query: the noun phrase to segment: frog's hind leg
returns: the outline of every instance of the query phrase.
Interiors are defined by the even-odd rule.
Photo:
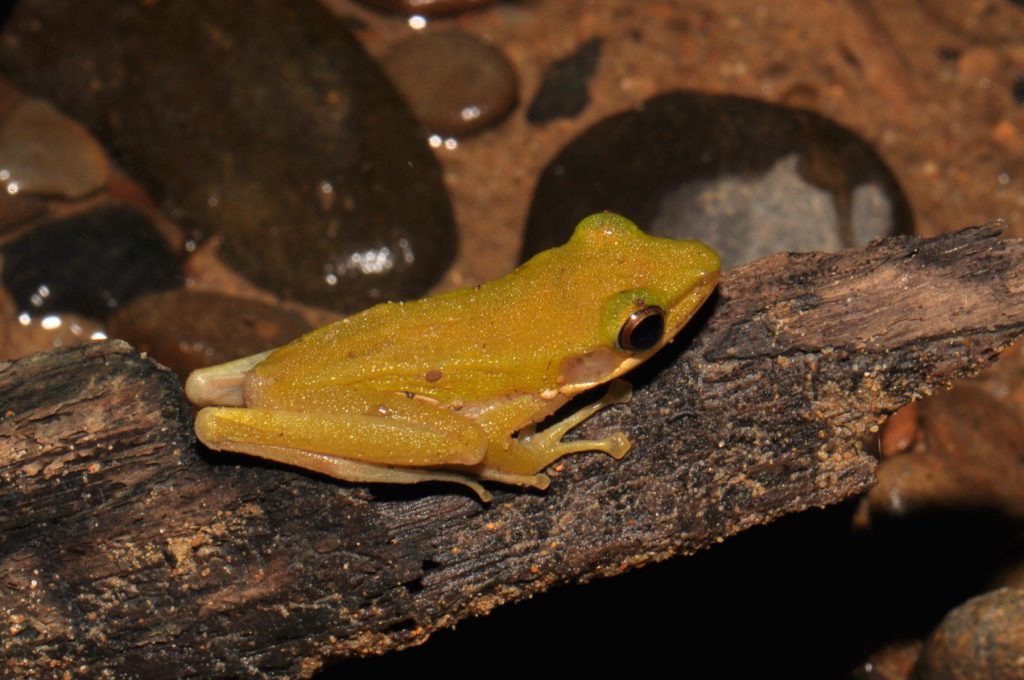
[[[306,469],[349,482],[358,483],[384,483],[403,484],[435,481],[462,484],[475,492],[482,502],[489,503],[493,496],[474,478],[453,472],[423,468],[405,468],[369,463],[308,451],[277,446],[240,443],[232,447],[234,451]]]
[[[488,495],[472,477],[470,470],[482,461],[488,446],[487,434],[474,421],[427,402],[388,394],[364,395],[360,398],[324,404],[320,412],[282,410],[278,404],[270,408],[246,408],[214,407],[202,409],[196,417],[196,431],[201,441],[211,449],[240,452],[312,470],[350,481],[405,483],[434,480],[459,482],[468,485],[483,498]],[[442,469],[446,466],[465,467],[468,473]]]
[[[632,388],[626,380],[615,380],[610,383],[608,390],[600,399],[578,410],[540,432],[536,432],[532,426],[521,431],[508,450],[490,449],[485,460],[486,469],[478,475],[484,479],[517,484],[525,484],[515,479],[523,479],[538,473],[559,459],[572,453],[598,451],[607,453],[617,460],[623,458],[632,445],[625,433],[616,432],[603,439],[562,441],[566,433],[601,410],[611,405],[629,402],[632,395]]]

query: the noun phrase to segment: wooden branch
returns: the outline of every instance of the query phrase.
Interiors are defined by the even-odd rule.
[[[623,428],[636,440],[634,450],[620,463],[597,454],[576,455],[557,466],[545,494],[500,488],[492,505],[483,505],[462,488],[443,485],[400,487],[349,485],[250,459],[196,451],[190,429],[191,417],[174,376],[117,341],[32,356],[0,367],[0,607],[6,629],[0,640],[4,672],[51,677],[64,671],[152,677],[211,676],[310,676],[327,658],[394,650],[423,640],[430,632],[559,584],[619,573],[633,566],[693,551],[782,514],[836,502],[871,485],[875,461],[860,446],[887,412],[981,368],[1024,330],[1024,241],[999,241],[993,225],[931,239],[897,238],[837,254],[776,255],[728,272],[713,303],[686,336],[636,376],[635,400],[585,423],[582,435]]]

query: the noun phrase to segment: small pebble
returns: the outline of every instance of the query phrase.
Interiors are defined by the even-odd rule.
[[[833,250],[864,245],[873,238],[911,231],[912,223],[908,202],[892,174],[875,150],[856,134],[817,114],[740,97],[680,91],[651,98],[635,109],[602,120],[576,137],[546,166],[535,189],[524,240],[522,259],[565,242],[580,219],[598,210],[611,210],[631,219],[652,234],[674,238],[698,238],[720,251],[725,269],[779,251]]]
[[[16,305],[7,292],[0,286],[0,361],[14,360],[37,352],[99,339],[106,338],[102,325],[98,322],[67,313],[32,317],[26,314],[19,314]]]
[[[99,322],[72,314],[63,312],[58,314],[30,317],[24,317],[11,323],[5,322],[5,337],[2,346],[2,360],[10,360],[23,357],[33,353],[102,339],[106,337],[103,327]]]
[[[110,337],[124,339],[141,351],[146,352],[184,377],[191,371],[281,346],[310,330],[311,326],[299,314],[257,301],[232,297],[217,293],[179,289],[140,297],[118,310],[107,323]]]
[[[0,241],[4,240],[4,234],[45,213],[47,209],[46,203],[38,198],[20,194],[13,196],[5,192],[0,192]]]
[[[881,435],[880,448],[883,457],[892,457],[909,449],[916,439],[919,431],[918,424],[918,410],[916,402],[908,404],[897,411],[887,420],[883,427]]]
[[[992,137],[997,143],[1009,151],[1018,154],[1024,153],[1024,140],[1019,129],[1012,121],[1004,119],[998,122],[994,127],[992,131]]]
[[[96,209],[38,225],[0,248],[2,281],[15,300],[18,310],[33,317],[60,312],[71,312],[95,319],[103,319],[119,305],[143,293],[180,286],[183,280],[177,259],[170,253],[147,217],[131,209],[115,206]]]
[[[927,641],[912,675],[915,680],[1008,680],[1024,678],[1024,590],[1012,588],[1001,588],[968,600],[948,613]]]
[[[486,6],[492,3],[496,0],[357,0],[361,4],[378,9],[407,15],[440,16],[462,12]]]
[[[873,653],[863,665],[852,672],[847,680],[907,680],[910,672],[919,657],[922,645],[921,641],[911,641],[891,644]]]
[[[929,510],[994,511],[1010,517],[1024,517],[1024,458],[1021,453],[1024,442],[1024,426],[1013,410],[978,387],[963,385],[919,403],[924,431],[924,449],[882,460],[877,472],[878,484],[867,494],[872,514],[899,516]]]
[[[546,71],[539,89],[528,109],[526,116],[528,121],[534,124],[540,124],[559,118],[572,118],[582,112],[589,103],[589,82],[596,70],[603,42],[602,38],[593,38],[582,45],[572,54],[552,64]]]
[[[96,191],[106,183],[110,173],[109,161],[103,149],[84,127],[62,114],[47,102],[36,99],[26,99],[7,116],[0,128],[0,186],[9,194],[31,194],[76,199]]]
[[[501,50],[467,33],[452,31],[417,34],[397,44],[383,61],[383,67],[423,125],[430,131],[444,135],[459,136],[482,130],[495,124],[512,110],[518,98],[518,81],[514,68]]]
[[[994,49],[982,46],[975,46],[963,52],[957,62],[957,68],[961,76],[970,81],[978,81],[984,79],[992,80],[1000,66],[1000,56]]]

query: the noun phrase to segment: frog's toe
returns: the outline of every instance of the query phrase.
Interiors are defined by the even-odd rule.
[[[540,490],[546,490],[550,485],[550,479],[547,475],[542,473],[534,474],[522,474],[506,472],[497,469],[484,467],[480,469],[475,473],[480,479],[498,482],[511,485],[531,487]]]
[[[622,432],[616,432],[600,442],[604,445],[603,450],[616,460],[621,460],[627,454],[633,444],[628,437]]]

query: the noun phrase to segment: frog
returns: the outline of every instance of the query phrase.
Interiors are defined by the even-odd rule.
[[[541,252],[498,280],[405,302],[385,302],[311,332],[279,348],[192,372],[186,382],[186,395],[198,408],[194,432],[207,449],[251,455],[355,483],[451,482],[465,485],[487,503],[492,497],[482,481],[545,490],[552,480],[544,471],[568,454],[595,451],[622,460],[632,443],[622,431],[597,439],[562,439],[572,429],[606,407],[629,402],[633,389],[621,376],[650,358],[677,335],[715,290],[721,268],[719,255],[705,243],[649,235],[625,217],[605,211],[582,219],[566,244]],[[608,391],[600,398],[558,419],[553,417],[575,397],[605,384]]]

